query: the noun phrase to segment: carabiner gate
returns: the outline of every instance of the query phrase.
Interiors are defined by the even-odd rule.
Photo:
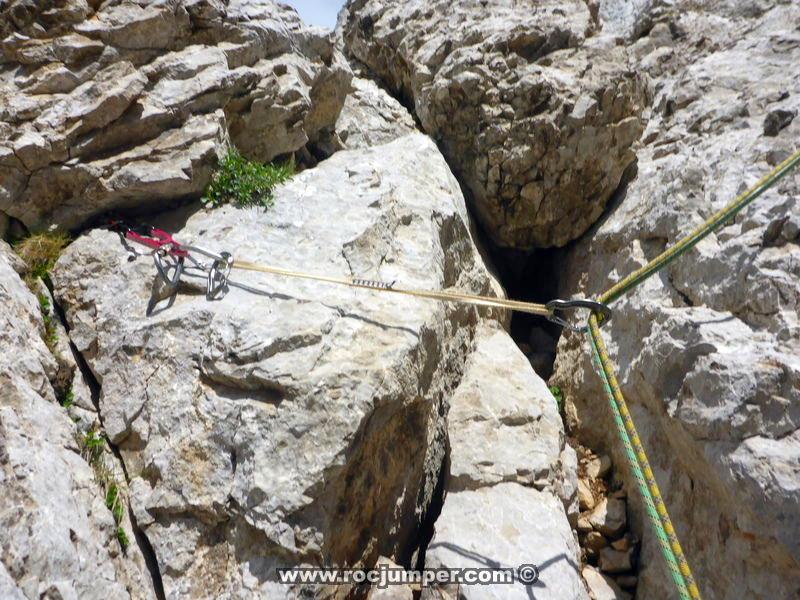
[[[576,327],[557,314],[558,311],[572,310],[577,309],[587,309],[594,313],[598,313],[600,317],[600,322],[604,323],[612,318],[612,311],[608,306],[594,301],[582,299],[574,300],[561,300],[557,299],[549,302],[545,305],[550,314],[547,317],[548,320],[560,326],[575,332],[582,333],[588,330],[586,326],[580,327]]]
[[[233,258],[231,254],[223,251],[213,263],[208,272],[206,296],[208,300],[215,300],[223,298],[228,291],[228,278],[231,272],[233,264]]]
[[[167,287],[172,288],[177,288],[183,271],[184,263],[184,256],[174,256],[163,250],[159,249],[153,252],[153,259],[159,275]],[[173,262],[168,262],[170,258]],[[170,270],[172,273],[170,276]]]

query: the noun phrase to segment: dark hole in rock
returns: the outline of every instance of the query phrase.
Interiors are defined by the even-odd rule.
[[[490,249],[490,254],[508,296],[513,299],[538,303],[545,303],[558,297],[558,262],[564,250],[555,248],[524,251],[494,247]],[[546,381],[552,373],[557,344],[561,331],[560,327],[537,315],[516,312],[512,315],[510,332],[512,337],[529,360],[536,373]]]

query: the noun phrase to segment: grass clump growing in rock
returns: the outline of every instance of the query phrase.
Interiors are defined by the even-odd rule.
[[[274,187],[290,178],[295,172],[295,166],[291,160],[283,163],[261,164],[247,160],[235,148],[231,148],[222,159],[207,188],[203,200],[206,205],[218,207],[231,202],[237,207],[260,206],[266,208],[272,204]]]
[[[108,486],[106,493],[105,502],[106,506],[111,512],[117,525],[116,532],[117,539],[120,545],[123,550],[127,549],[129,542],[126,532],[120,525],[124,516],[124,505],[122,500],[122,496],[119,489],[116,484],[112,482]]]
[[[33,234],[21,240],[14,245],[14,249],[27,266],[25,281],[30,288],[34,287],[37,280],[42,279],[46,281],[49,277],[49,273],[63,250],[70,242],[69,236],[63,233],[55,232],[46,232]]]
[[[81,449],[81,454],[93,469],[96,480],[100,483],[105,494],[105,504],[113,516],[116,526],[116,536],[121,548],[125,551],[130,543],[126,533],[121,525],[124,515],[124,500],[122,492],[113,472],[106,464],[104,454],[106,442],[95,426],[82,435],[78,436],[78,443]]]
[[[93,428],[88,431],[81,437],[79,441],[82,451],[82,455],[95,470],[95,474],[98,475],[98,471],[100,471],[98,479],[103,484],[107,474],[103,458],[104,440],[100,435],[97,430]],[[102,466],[102,471],[98,468]]]
[[[37,298],[45,329],[44,341],[52,354],[58,341],[58,330],[56,324],[56,317],[53,312],[50,299],[38,282],[41,280],[50,287],[49,274],[64,248],[68,245],[71,240],[67,234],[58,232],[45,232],[33,234],[15,243],[13,248],[27,267],[23,277],[24,282]]]
[[[72,384],[63,394],[59,399],[59,402],[61,406],[67,409],[73,406],[75,398],[74,390]]]
[[[44,342],[52,354],[58,342],[58,332],[54,318],[52,314],[50,299],[45,293],[38,293],[37,297],[45,330]]]
[[[118,527],[116,531],[116,536],[119,543],[122,549],[126,550],[129,545],[129,540],[125,531],[122,527]]]

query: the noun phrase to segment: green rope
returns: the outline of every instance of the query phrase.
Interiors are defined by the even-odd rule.
[[[700,593],[683,552],[632,418],[618,383],[599,330],[603,317],[600,313],[592,313],[589,319],[588,335],[593,352],[593,361],[600,375],[609,401],[619,437],[622,443],[632,472],[637,482],[648,516],[657,538],[663,555],[682,600],[700,600]],[[614,285],[598,298],[598,302],[607,305],[638,285],[696,245],[774,185],[800,163],[800,150],[798,150],[731,203],[715,213],[693,231],[655,258]]]
[[[717,229],[770,188],[800,163],[800,150],[798,150],[731,203],[715,213],[701,225],[689,234],[641,268],[632,273],[606,291],[597,301],[603,304],[609,304],[676,259]]]
[[[651,495],[635,454],[618,408],[610,385],[602,366],[600,355],[591,333],[587,329],[587,336],[593,351],[593,362],[601,376],[619,437],[624,449],[632,472],[637,482],[647,515],[649,519],[670,573],[682,600],[691,600],[683,577],[678,566],[678,562],[670,546],[669,540],[658,515]]]
[[[589,331],[597,351],[603,375],[607,381],[614,402],[622,420],[637,465],[640,469],[650,494],[660,522],[659,526],[668,539],[673,554],[690,596],[694,600],[699,600],[701,596],[673,526],[656,480],[640,438],[615,375],[614,369],[602,338],[596,315],[592,314],[589,318]]]

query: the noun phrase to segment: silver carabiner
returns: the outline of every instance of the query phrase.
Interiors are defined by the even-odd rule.
[[[198,246],[191,245],[185,244],[181,244],[181,249],[190,252],[195,252],[199,254],[203,255],[216,261],[224,261],[226,260],[225,256],[230,257],[230,253],[223,252],[219,254]]]
[[[228,279],[232,269],[233,263],[233,258],[231,254],[227,252],[222,252],[209,269],[207,281],[207,289],[206,296],[208,300],[216,300],[221,299],[228,293]]]
[[[160,249],[153,252],[153,258],[159,275],[165,284],[171,288],[177,288],[183,271],[184,261],[184,257],[173,257]],[[173,258],[175,262],[165,263],[164,258],[167,256]],[[172,269],[172,275],[169,274]]]
[[[586,300],[561,300],[557,299],[549,302],[545,305],[550,314],[547,317],[548,320],[560,326],[582,334],[587,330],[587,326],[581,327],[576,327],[557,314],[557,311],[563,311],[583,308],[588,309],[592,312],[598,313],[602,316],[601,323],[604,323],[612,318],[612,311],[608,306],[594,301]]]

